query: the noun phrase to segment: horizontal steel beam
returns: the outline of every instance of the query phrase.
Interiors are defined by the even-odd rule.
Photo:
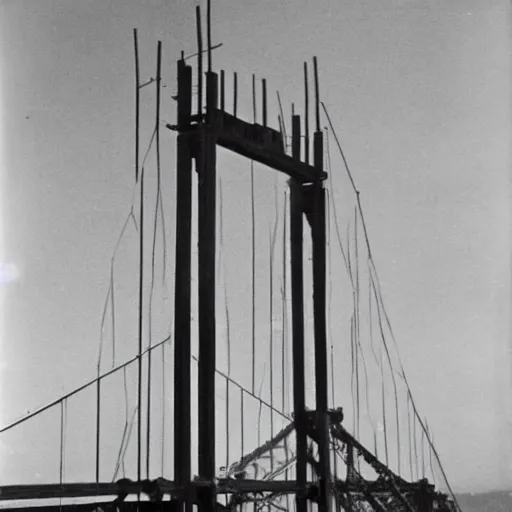
[[[210,122],[206,125],[204,115],[200,118],[194,117],[190,119],[198,122],[183,126],[167,124],[167,128],[174,131],[197,131],[201,129],[211,130],[215,133],[216,143],[224,148],[283,173],[301,183],[314,183],[319,179],[324,181],[327,177],[327,173],[296,158],[291,157],[284,152],[282,136],[276,130],[256,124],[252,124],[235,117],[219,109],[213,109]]]
[[[50,484],[17,485],[0,487],[0,501],[61,498],[71,498],[111,496],[116,496],[120,494],[133,495],[146,492],[148,482],[139,482],[125,481],[121,483],[82,483]],[[293,493],[300,490],[297,482],[293,480],[283,481],[272,481],[225,479],[217,479],[216,484],[216,490],[217,494],[268,492]],[[175,482],[164,479],[158,479],[155,483],[164,495],[179,496],[183,494],[185,490],[184,486],[179,486]],[[188,489],[197,489],[211,485],[210,481],[193,480]],[[308,483],[306,487],[313,487],[314,483]]]
[[[42,484],[20,485],[4,486],[0,487],[0,500],[28,500],[37,499],[93,497],[110,496],[116,496],[124,491],[130,494],[143,493],[143,484],[134,482],[121,485],[110,482],[108,483],[78,483],[56,484]],[[176,492],[176,486],[171,481],[172,491],[168,485],[159,484],[161,489],[168,488],[163,493],[171,493]]]
[[[218,109],[213,109],[210,119],[210,126],[214,127],[216,131],[222,133],[223,137],[234,139],[242,139],[259,145],[262,149],[267,150],[275,154],[285,154],[282,136],[280,132],[269,127],[254,123],[249,123],[222,110]]]
[[[347,483],[339,481],[334,485],[339,492],[353,494],[362,492],[363,487],[373,495],[377,496],[384,495],[391,495],[393,492],[389,483],[385,481],[378,480],[374,481],[368,481],[366,480],[361,483],[355,482]],[[405,482],[396,485],[401,493],[408,494],[414,493],[422,490],[421,485],[422,484]],[[436,492],[429,488],[428,492],[434,495]]]
[[[138,482],[125,481],[115,483],[80,483],[27,485],[5,486],[0,488],[0,500],[5,502],[28,500],[34,501],[61,498],[66,499],[75,498],[104,498],[108,496],[112,497],[120,495],[135,495],[148,491],[148,481]],[[283,481],[240,480],[232,479],[218,479],[216,487],[217,494],[234,494],[243,495],[247,494],[268,493],[283,494],[296,493],[301,490],[295,480]],[[393,491],[386,482],[378,480],[373,482],[367,481],[362,485],[354,482],[349,484],[339,481],[335,485],[337,492],[343,495],[363,495],[368,493],[378,498],[393,495]],[[152,486],[157,485],[163,494],[176,498],[184,499],[184,488],[166,479],[149,482]],[[101,503],[79,503],[62,505],[62,509],[87,510],[94,510],[96,506],[100,506],[104,509],[109,502]],[[9,507],[9,510],[31,510],[36,508],[40,511],[43,504],[45,510],[57,510],[56,507],[42,503],[35,506],[30,505]],[[170,501],[158,503],[144,501],[140,503],[142,510],[155,510],[157,506],[166,508]],[[418,484],[414,483],[399,484],[400,491],[407,494],[418,492]],[[190,488],[196,490],[211,484],[207,481],[195,480],[190,483]],[[120,510],[134,511],[137,502],[131,501],[116,504],[122,506]],[[305,492],[315,488],[315,483],[307,482]],[[188,497],[195,495],[187,492]],[[438,493],[433,492],[433,496],[437,497]]]
[[[273,153],[253,142],[239,138],[224,135],[220,132],[217,139],[219,145],[240,155],[279,171],[285,174],[301,183],[312,183],[319,179],[323,180],[327,178],[327,173],[319,171],[314,167],[291,157],[285,154]]]
[[[19,506],[11,507],[3,510],[26,512],[66,512],[70,511],[81,512],[92,512],[100,509],[106,512],[134,512],[167,511],[171,512],[173,510],[171,501],[166,501],[159,503],[144,501],[131,501],[118,504],[114,507],[112,503],[106,502],[75,503],[58,505],[42,505]]]
[[[211,128],[215,130],[218,144],[245,157],[284,173],[301,183],[311,183],[326,179],[327,175],[324,171],[290,156],[285,153],[281,133],[268,127],[255,124],[248,123],[221,110],[215,109],[211,117]]]
[[[222,479],[218,481],[217,491],[219,494],[250,493],[254,493],[267,492],[284,494],[291,493],[295,493],[301,491],[301,490],[298,484],[295,480],[281,481],[275,480],[273,481],[269,480],[265,481],[257,480],[246,480]],[[309,481],[306,485],[306,490],[315,486],[316,484]]]

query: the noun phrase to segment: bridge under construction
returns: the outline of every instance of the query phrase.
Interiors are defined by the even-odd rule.
[[[197,54],[177,59],[176,123],[167,125],[166,134],[176,134],[176,182],[173,334],[143,349],[144,230],[144,166],[141,162],[139,145],[140,89],[155,81],[157,102],[155,129],[151,143],[155,139],[159,169],[161,69],[161,42],[158,46],[156,79],[140,83],[137,31],[134,31],[136,74],[136,106],[135,179],[140,194],[139,215],[129,210],[140,237],[140,307],[138,352],[133,358],[101,374],[81,387],[0,430],[6,432],[52,408],[64,410],[68,400],[91,388],[96,390],[95,478],[87,482],[66,482],[63,477],[62,436],[60,482],[52,483],[0,486],[0,499],[9,509],[38,510],[43,504],[46,510],[170,510],[174,512],[243,510],[350,511],[458,511],[425,420],[418,413],[403,366],[393,370],[388,339],[393,336],[381,295],[362,208],[361,199],[325,105],[321,102],[317,58],[312,59],[314,128],[310,138],[308,65],[304,64],[304,116],[292,105],[290,137],[279,94],[278,129],[269,126],[266,79],[261,81],[261,117],[256,114],[256,79],[252,77],[253,119],[250,123],[238,115],[238,74],[232,74],[232,105],[228,107],[226,73],[213,71],[212,54],[217,47],[211,40],[211,10],[208,2],[206,44],[204,49],[200,7],[196,7]],[[269,395],[264,398],[256,386],[256,354],[262,345],[256,339],[254,325],[255,261],[255,207],[252,193],[252,334],[248,371],[252,385],[245,386],[232,376],[230,346],[227,371],[218,369],[218,211],[217,151],[220,147],[251,162],[251,191],[256,163],[286,176],[287,184],[283,202],[283,247],[281,280],[283,336],[285,319],[290,319],[290,346],[291,372],[285,368],[285,344],[281,352],[272,330],[276,290],[271,289],[276,278],[270,277],[269,314]],[[333,194],[329,195],[330,163],[327,135],[333,136],[343,161],[354,198],[352,232],[362,240],[342,253],[354,301],[349,334],[337,337],[351,341],[353,404],[335,403],[336,375],[334,359],[330,356],[329,269],[328,245]],[[358,435],[362,431],[359,405],[370,392],[359,383],[368,378],[367,363],[361,356],[363,323],[359,262],[366,264],[369,294],[368,318],[377,325],[381,356],[374,358],[384,380],[384,364],[389,364],[396,405],[397,463],[392,468],[387,437],[393,417],[383,404],[383,449],[378,450],[377,430],[373,424],[373,446],[368,447]],[[101,481],[102,445],[102,382],[131,366],[137,367],[137,404],[131,426],[136,425],[135,473],[119,477],[132,429],[125,430],[113,481]],[[174,350],[172,479],[163,474],[155,478],[150,470],[151,422],[151,371],[158,349],[170,344]],[[416,428],[420,428],[421,450],[433,457],[443,480],[444,493],[427,476],[427,455],[421,454],[423,470],[417,470]],[[312,296],[312,351],[315,366],[311,376],[306,369],[308,361],[305,326],[305,296]],[[408,440],[400,439],[396,374],[407,396]],[[256,438],[254,424],[247,418],[251,407],[267,413],[270,427],[267,439]],[[223,389],[226,406],[224,432],[215,427],[219,408],[216,390]],[[192,285],[197,275],[197,319],[192,319]],[[197,221],[197,270],[193,270],[194,217]],[[148,367],[147,398],[143,396],[143,363]],[[291,382],[291,404],[284,399],[285,378]],[[198,320],[197,355],[193,354],[193,327]],[[192,404],[197,402],[197,444],[194,432]],[[410,469],[407,479],[403,465],[406,451],[409,455]],[[308,407],[307,392],[314,388],[314,407]],[[226,452],[224,465],[219,468],[219,446]],[[310,279],[305,279],[305,262],[311,260]],[[272,230],[270,248],[276,249],[276,229]],[[235,455],[233,445],[234,438],[241,448]],[[282,399],[275,397],[277,388],[284,394]],[[329,126],[322,129],[321,115]],[[195,76],[190,61],[197,62]],[[382,402],[387,393],[382,383]],[[345,426],[350,416],[354,427]]]

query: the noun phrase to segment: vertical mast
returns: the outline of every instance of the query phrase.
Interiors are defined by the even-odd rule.
[[[294,412],[295,416],[297,464],[297,482],[300,490],[296,497],[297,503],[297,512],[307,512],[307,501],[305,492],[307,475],[306,457],[307,453],[307,443],[305,409],[304,343],[304,310],[303,261],[303,191],[300,183],[292,179],[290,183],[290,235],[291,269],[292,326],[293,389]],[[292,114],[292,157],[298,161],[300,160],[300,116]]]
[[[199,131],[198,178],[198,260],[199,350],[198,385],[198,431],[199,477],[209,482],[207,487],[198,492],[198,500],[201,509],[207,512],[214,509],[216,500],[215,487],[215,370],[216,348],[215,303],[215,285],[216,281],[215,268],[216,242],[216,152],[217,136],[214,124],[214,112],[217,107],[217,74],[211,71],[210,3],[208,0],[208,13],[207,28],[208,36],[209,68],[207,73],[206,104],[206,124],[200,124]]]
[[[316,418],[319,449],[319,482],[320,486],[319,507],[319,512],[325,512],[330,509],[329,482],[330,470],[329,447],[328,414],[327,355],[326,315],[326,273],[325,190],[320,176],[323,170],[323,134],[320,128],[320,114],[317,60],[314,56],[315,102],[315,109],[316,129],[314,133],[313,148],[314,167],[318,170],[318,178],[311,188],[310,222],[311,226],[313,247],[313,298],[314,320],[315,361]]]
[[[140,178],[140,213],[139,222],[140,226],[139,239],[139,280],[138,345],[138,384],[137,417],[137,480],[141,481],[141,461],[142,457],[141,453],[142,419],[141,415],[142,403],[142,348],[143,326],[143,257],[144,235],[144,169],[141,169]],[[139,164],[139,99],[140,93],[137,30],[134,28],[134,42],[135,56],[136,78],[136,115],[135,154],[136,178],[138,178]]]
[[[192,96],[192,68],[185,64],[183,57],[178,63],[177,69],[178,77],[178,104],[177,173],[176,238],[175,273],[174,369],[174,478],[179,485],[185,485],[190,481],[191,465],[191,369],[190,365],[191,349],[191,230],[192,204],[192,149],[193,136],[189,130],[190,124]],[[182,506],[180,501],[177,510],[181,512]]]

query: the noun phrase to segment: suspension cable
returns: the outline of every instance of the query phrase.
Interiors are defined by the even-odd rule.
[[[374,266],[368,234],[362,208],[360,198],[360,194],[357,189],[340,143],[335,131],[328,112],[324,102],[321,102],[323,109],[336,141],[339,151],[344,163],[346,171],[352,185],[353,189],[356,194],[358,206],[360,212],[369,258],[370,265]],[[440,468],[451,495],[458,510],[460,511],[460,507],[448,481],[443,466],[435,449],[430,439],[428,439],[430,445],[435,455]],[[383,307],[383,313],[389,328],[396,350],[398,350],[386,310]],[[411,393],[411,401],[416,418],[417,417],[422,429],[426,429],[423,423],[417,412],[414,400]],[[398,354],[404,380],[410,393],[410,387],[406,378],[401,359],[399,354]],[[374,269],[377,283],[379,282],[376,274],[376,269]]]
[[[5,426],[0,429],[0,434],[7,431],[20,424],[38,415],[56,405],[58,405],[63,401],[93,385],[100,379],[103,379],[111,375],[137,361],[139,356],[137,354],[136,356],[95,378],[77,388],[54,400],[34,411]],[[169,334],[165,339],[145,350],[142,354],[143,357],[148,352],[157,348],[164,343],[168,342],[171,338]]]

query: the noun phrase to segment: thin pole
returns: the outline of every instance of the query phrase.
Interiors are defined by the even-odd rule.
[[[143,270],[144,260],[143,256],[144,232],[144,168],[142,168],[140,175],[140,219],[139,252],[139,295],[138,346],[138,394],[137,433],[137,477],[139,482],[141,479],[141,451],[142,421],[141,411],[142,407],[142,356],[143,322],[143,296],[144,274]]]
[[[421,451],[422,471],[422,477],[424,480],[425,476],[425,459],[424,448],[425,434],[425,430],[422,429],[421,434]]]
[[[233,77],[234,81],[233,100],[233,114],[235,118],[237,115],[237,74],[235,71]]]
[[[307,64],[308,63],[304,62],[304,75],[305,97],[305,162],[309,164],[309,104],[309,96],[308,77],[308,73]]]
[[[408,426],[408,435],[409,457],[409,461],[410,477],[412,481],[414,478],[413,468],[412,457],[412,443],[411,424],[410,411],[410,407],[409,400],[410,402],[409,393],[407,393],[407,404]]]
[[[220,108],[223,112],[225,109],[225,74],[224,70],[221,70],[220,75]]]
[[[115,320],[115,306],[114,293],[115,289],[114,284],[114,263],[112,259],[111,264],[110,284],[111,290],[110,296],[111,312],[111,317],[112,339],[112,367],[116,366],[115,365],[116,354],[115,349],[116,345],[115,328],[116,323]]]
[[[225,416],[226,422],[226,471],[229,467],[230,453],[230,441],[229,418],[229,390],[230,392],[229,384],[229,380],[226,379],[225,383],[226,385],[226,409],[225,413],[226,417]]]
[[[161,72],[161,41],[158,40],[157,53],[156,90],[156,104],[155,127],[157,170],[157,193],[154,222],[154,226],[152,250],[151,294],[149,300],[150,301],[149,308],[149,348],[152,344],[152,307],[154,276],[156,239],[156,233],[158,214],[158,208],[160,201],[160,94]],[[150,450],[151,428],[151,392],[152,364],[151,352],[148,352],[148,359],[147,390],[147,407],[146,464],[146,476],[149,480],[150,464]]]
[[[61,486],[63,482],[63,469],[64,465],[63,462],[64,440],[64,407],[65,401],[63,401],[62,400],[60,410],[61,408],[61,412],[60,445],[60,457],[59,480]]]
[[[198,109],[197,113],[200,117],[202,113],[202,89],[203,70],[202,56],[203,54],[202,37],[201,21],[200,8],[199,4],[196,8],[196,22],[197,34],[198,56],[198,78],[198,103],[197,101]]]
[[[419,479],[419,472],[418,455],[417,444],[416,429],[416,417],[414,414],[413,419],[413,434],[414,454],[415,465],[416,475],[416,479]]]
[[[286,401],[285,402],[286,392],[286,353],[287,355],[286,346],[287,322],[287,304],[286,300],[287,288],[287,267],[286,263],[287,259],[286,243],[287,231],[286,227],[287,215],[287,201],[286,190],[285,193],[284,207],[283,220],[283,242],[282,249],[283,279],[282,302],[282,363],[281,376],[282,380],[281,384],[282,390],[282,410],[285,411]]]
[[[267,126],[267,96],[266,79],[262,79],[262,120],[263,126]]]
[[[253,118],[253,123],[256,124],[256,114],[257,110],[256,99],[256,78],[254,74],[252,76],[252,98]]]
[[[313,59],[314,68],[315,90],[315,107],[316,127],[316,131],[319,132],[320,130],[320,110],[319,91],[318,68],[317,60],[316,55]]]
[[[143,317],[143,247],[144,221],[143,217],[144,211],[143,207],[144,199],[144,171],[142,168],[140,176],[140,211],[139,254],[139,301],[138,324],[138,397],[137,401],[138,405],[137,426],[138,431],[137,436],[137,480],[141,481],[141,437],[142,433],[141,426],[142,376],[142,357]],[[135,143],[136,149],[136,174],[138,178],[139,154],[139,75],[137,29],[134,29],[134,39],[136,72],[136,85],[137,89],[136,96],[136,139]]]
[[[240,387],[240,398],[241,404],[240,402],[241,412],[241,459],[244,455],[244,392],[243,388]]]
[[[161,423],[161,473],[162,479],[164,476],[165,452],[165,417],[166,407],[165,392],[166,388],[165,373],[165,344],[162,345],[161,369],[162,373],[162,403],[161,408],[162,412]]]
[[[211,32],[211,0],[207,0],[207,43],[208,55],[207,53],[208,61],[208,71],[211,72],[212,68],[212,55]]]
[[[273,351],[274,353],[273,344],[273,252],[274,246],[275,228],[270,240],[269,263],[270,272],[269,285],[269,345],[270,361],[269,359],[270,369],[270,377],[269,381],[270,389],[270,403],[272,407],[270,411],[270,434],[272,440],[274,436],[273,423],[274,418],[272,410],[274,406],[273,395],[274,382],[273,373]],[[273,450],[271,447],[270,454],[270,462],[271,474],[273,471]]]
[[[252,393],[254,394],[256,390],[255,387],[255,355],[256,351],[255,328],[255,204],[254,181],[254,162],[251,160],[251,227],[252,259],[252,279],[251,283],[252,289]],[[255,76],[253,73],[252,78],[252,93],[253,115],[253,123],[256,124],[256,101]]]
[[[100,369],[98,364],[98,372],[97,387],[97,392],[96,426],[96,463],[95,467],[96,473],[96,483],[99,483],[100,459],[100,418],[101,402],[100,375]],[[62,406],[63,401],[60,405]]]
[[[332,404],[333,410],[335,407],[336,402],[335,399],[335,389],[334,368],[334,354],[333,347],[332,343],[330,349],[331,355],[331,362],[331,386]]]
[[[135,175],[136,181],[138,181],[139,161],[139,130],[140,108],[140,93],[139,88],[140,80],[139,63],[138,50],[137,29],[134,29],[134,42],[135,64]]]

